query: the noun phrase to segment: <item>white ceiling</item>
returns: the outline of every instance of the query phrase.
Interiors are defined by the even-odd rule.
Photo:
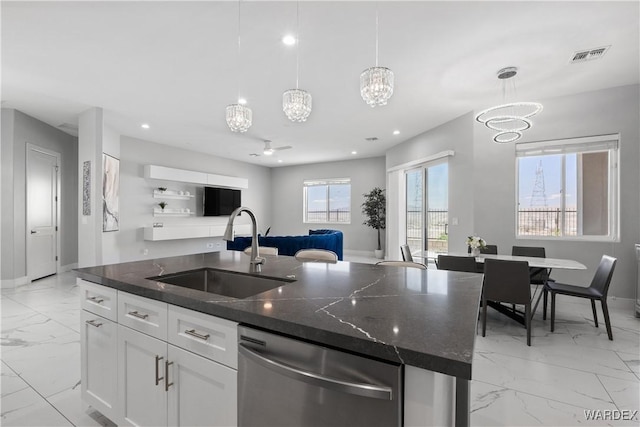
[[[268,166],[286,165],[382,155],[390,147],[467,112],[487,107],[502,100],[496,70],[506,66],[519,66],[516,84],[520,100],[534,101],[550,97],[639,83],[639,2],[528,2],[380,1],[380,64],[395,72],[396,90],[388,105],[371,109],[359,96],[359,73],[374,64],[375,2],[300,2],[300,86],[313,95],[313,110],[307,123],[291,123],[281,111],[282,92],[295,86],[295,49],[280,42],[283,34],[295,32],[295,2],[242,2],[242,50],[239,75],[237,59],[237,1],[164,2],[2,2],[2,93],[3,107],[15,108],[57,127],[64,123],[77,124],[78,113],[95,106],[104,108],[106,123],[124,135]],[[224,119],[225,106],[238,100],[238,79],[241,93],[253,111],[253,126],[245,135],[229,132]],[[603,59],[577,64],[568,64],[574,51],[611,45]],[[278,152],[272,157],[249,157],[250,153],[262,152],[262,139],[273,140],[273,146],[292,145],[293,149]],[[151,129],[143,130],[140,123],[150,123]],[[374,136],[380,139],[372,143],[364,139]],[[544,111],[535,121],[544,121]]]

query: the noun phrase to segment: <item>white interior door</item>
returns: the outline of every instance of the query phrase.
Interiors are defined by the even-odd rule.
[[[28,144],[26,157],[27,213],[26,229],[27,253],[27,274],[30,280],[34,280],[57,273],[57,263],[58,249],[57,235],[58,209],[57,205],[58,181],[58,167],[60,155]]]

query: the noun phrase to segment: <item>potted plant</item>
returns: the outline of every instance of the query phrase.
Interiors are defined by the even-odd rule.
[[[159,202],[158,204],[162,210],[163,212],[164,210],[167,205],[167,203],[163,201]]]
[[[381,235],[380,230],[386,228],[386,199],[384,190],[378,187],[375,187],[368,193],[363,194],[364,198],[364,202],[362,204],[362,212],[367,218],[363,224],[377,230],[377,248],[375,251],[375,256],[381,260],[384,256],[384,252],[381,243]]]

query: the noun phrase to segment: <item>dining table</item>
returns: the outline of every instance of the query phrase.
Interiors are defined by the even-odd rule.
[[[584,264],[572,259],[549,258],[520,256],[497,254],[481,254],[475,256],[476,263],[482,265],[486,259],[493,259],[511,261],[526,261],[530,269],[530,275],[534,276],[543,269],[550,271],[553,269],[570,270],[586,270],[587,268]],[[524,325],[525,321],[524,314],[518,311],[512,306],[511,308],[499,303],[489,302],[490,306],[500,312]],[[438,255],[466,256],[470,257],[474,255],[467,253],[438,253],[431,251],[417,251],[413,255],[418,258],[422,258],[426,260],[437,260]],[[531,311],[531,318],[535,313],[538,305],[543,294],[543,288],[539,290],[540,286],[537,286],[531,299],[536,301]]]

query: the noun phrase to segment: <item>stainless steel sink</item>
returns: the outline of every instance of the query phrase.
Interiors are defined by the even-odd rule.
[[[296,281],[288,278],[278,278],[258,276],[232,272],[209,268],[199,269],[160,276],[150,277],[148,279],[183,287],[239,299],[246,298],[281,286]]]

